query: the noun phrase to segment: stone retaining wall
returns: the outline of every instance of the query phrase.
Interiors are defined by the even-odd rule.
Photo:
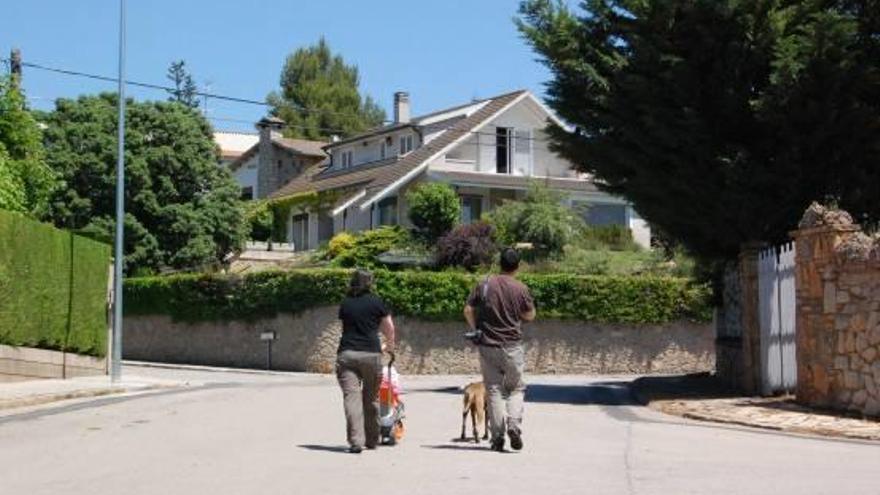
[[[105,358],[100,358],[56,351],[32,348],[0,345],[0,382],[6,382],[55,378],[68,378],[107,374],[107,362]]]
[[[124,358],[137,360],[251,368],[266,368],[268,344],[260,340],[260,332],[273,331],[278,335],[271,348],[272,369],[328,373],[332,371],[341,328],[335,307],[325,307],[294,315],[284,315],[255,322],[233,321],[190,324],[172,321],[168,316],[128,317],[124,324]],[[620,374],[627,373],[680,373],[710,371],[714,368],[714,333],[710,325],[682,322],[668,325],[624,326],[599,325],[573,321],[544,320],[526,326],[527,369],[532,373]],[[428,374],[443,373],[466,374],[479,372],[476,353],[462,338],[464,323],[430,322],[400,317],[395,320],[399,336],[398,365],[401,372],[408,374]]]
[[[815,204],[805,217],[801,230],[795,233],[797,248],[797,345],[798,377],[797,400],[808,405],[852,411],[871,416],[880,416],[880,306],[880,238],[871,238],[862,233],[845,212],[826,211]]]

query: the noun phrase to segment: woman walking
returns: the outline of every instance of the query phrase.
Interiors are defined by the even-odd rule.
[[[347,296],[340,306],[339,315],[343,329],[337,354],[336,373],[343,395],[349,453],[360,453],[364,448],[375,449],[379,441],[380,432],[378,391],[381,384],[383,346],[380,341],[379,331],[384,335],[386,344],[384,350],[393,351],[395,332],[393,321],[383,301],[372,292],[373,276],[369,271],[357,270],[352,276]]]

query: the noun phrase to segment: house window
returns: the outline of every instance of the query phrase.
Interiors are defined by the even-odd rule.
[[[378,205],[379,213],[379,225],[396,225],[398,220],[397,215],[397,197],[391,197],[381,200]]]
[[[412,151],[413,147],[413,136],[411,135],[401,136],[399,140],[399,154],[403,155]]]
[[[482,215],[482,198],[479,196],[469,196],[461,196],[461,222],[464,224],[469,224],[478,221]]]
[[[510,170],[512,151],[511,146],[512,128],[498,127],[496,130],[496,172],[500,174],[508,174],[512,171]]]
[[[353,151],[349,150],[350,151],[345,151],[341,152],[341,168],[350,168],[353,164]]]
[[[612,225],[627,226],[626,205],[600,204],[592,204],[587,206],[585,218],[587,224],[597,226],[605,226]]]
[[[241,187],[241,194],[240,199],[245,201],[249,201],[253,199],[254,197],[253,187],[251,186]]]

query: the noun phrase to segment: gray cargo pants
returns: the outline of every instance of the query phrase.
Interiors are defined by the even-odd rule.
[[[506,430],[512,430],[521,431],[524,403],[524,397],[526,386],[523,379],[524,369],[524,349],[521,343],[513,346],[503,347],[494,347],[480,346],[479,351],[482,376],[487,392],[489,424],[492,439],[503,438]],[[505,408],[507,418],[505,423]]]
[[[347,429],[347,439],[350,446],[365,447],[373,447],[378,444],[380,432],[378,391],[381,384],[382,364],[382,353],[355,351],[343,351],[337,355],[336,368],[337,379],[342,390]]]

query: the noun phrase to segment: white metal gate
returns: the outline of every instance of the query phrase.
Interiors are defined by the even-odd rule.
[[[766,395],[793,391],[796,385],[797,374],[795,346],[796,319],[795,310],[796,303],[795,286],[795,246],[793,242],[777,248],[771,248],[760,253],[758,265],[759,271],[759,307],[761,338],[761,367],[762,393]]]

